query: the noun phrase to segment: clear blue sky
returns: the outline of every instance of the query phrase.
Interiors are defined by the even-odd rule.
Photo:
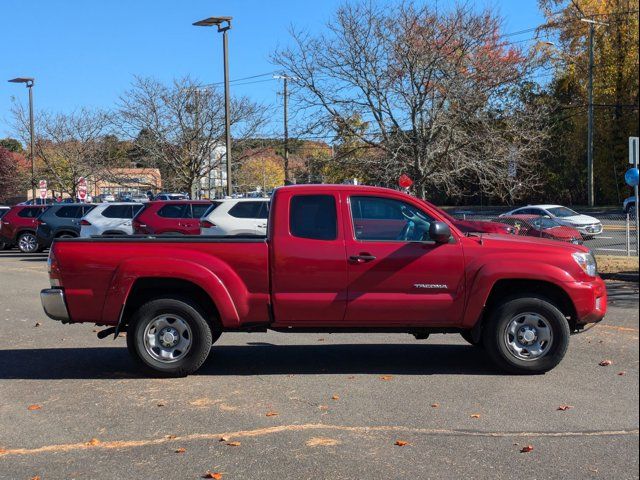
[[[285,45],[289,42],[288,29],[293,24],[296,28],[319,31],[341,0],[184,0],[2,0],[0,8],[3,20],[0,30],[0,138],[11,134],[9,109],[12,95],[26,101],[26,88],[5,81],[16,76],[32,76],[37,79],[34,89],[35,109],[66,112],[82,106],[111,108],[131,81],[133,75],[152,76],[164,81],[187,74],[208,84],[222,80],[222,54],[221,39],[214,29],[198,28],[191,26],[194,21],[213,15],[234,16],[233,28],[230,32],[230,75],[232,80],[273,71],[274,67],[269,61],[270,54],[276,47]],[[536,26],[544,21],[535,0],[487,0],[476,3],[495,7],[504,17],[504,32],[512,32]],[[274,119],[281,119],[280,99],[276,95],[280,83],[273,81],[232,86],[232,94],[248,95],[255,100],[274,106]],[[529,39],[534,35],[529,33],[509,38],[514,41]],[[445,8],[454,2],[438,0],[438,5]]]

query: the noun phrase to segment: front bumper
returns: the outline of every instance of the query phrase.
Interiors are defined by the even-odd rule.
[[[66,304],[63,289],[45,289],[41,291],[40,295],[43,308],[47,316],[52,319],[64,323],[70,323],[70,318]]]
[[[596,323],[602,320],[606,314],[607,308],[607,294],[605,282],[599,276],[589,282],[571,282],[566,284],[567,292],[572,300],[576,311],[575,323],[582,328],[585,324]]]
[[[603,228],[602,224],[594,224],[592,225],[588,225],[572,226],[576,229],[584,236],[592,236],[601,234],[603,232]]]

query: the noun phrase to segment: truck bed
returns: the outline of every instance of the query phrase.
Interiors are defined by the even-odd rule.
[[[118,323],[126,297],[132,288],[145,278],[180,279],[206,291],[210,288],[221,288],[227,291],[235,311],[229,313],[239,324],[264,322],[268,321],[269,283],[268,248],[266,238],[257,236],[232,237],[182,236],[156,236],[134,235],[56,240],[52,248],[52,256],[61,274],[61,284],[64,289],[68,307],[73,314],[72,322],[95,322],[113,326]]]

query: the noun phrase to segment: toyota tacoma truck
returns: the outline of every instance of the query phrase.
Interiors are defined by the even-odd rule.
[[[598,275],[594,258],[583,246],[513,235],[463,234],[440,211],[429,204],[402,192],[376,187],[344,185],[309,185],[280,187],[273,195],[267,237],[183,237],[127,236],[55,240],[49,255],[48,265],[51,287],[40,293],[46,315],[64,323],[93,323],[106,328],[97,334],[99,338],[125,331],[128,349],[135,360],[152,373],[164,376],[183,376],[196,371],[205,361],[213,344],[223,332],[274,330],[280,332],[406,332],[421,340],[433,333],[459,333],[471,344],[484,348],[489,357],[506,372],[538,374],[554,368],[566,353],[570,335],[604,318],[607,306],[606,286]]]

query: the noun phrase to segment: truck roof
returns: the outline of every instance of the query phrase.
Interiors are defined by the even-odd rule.
[[[385,192],[392,192],[399,193],[399,190],[382,187],[363,185],[339,184],[299,184],[297,185],[289,185],[276,188],[276,191],[300,190],[329,191],[359,191],[368,193]]]

